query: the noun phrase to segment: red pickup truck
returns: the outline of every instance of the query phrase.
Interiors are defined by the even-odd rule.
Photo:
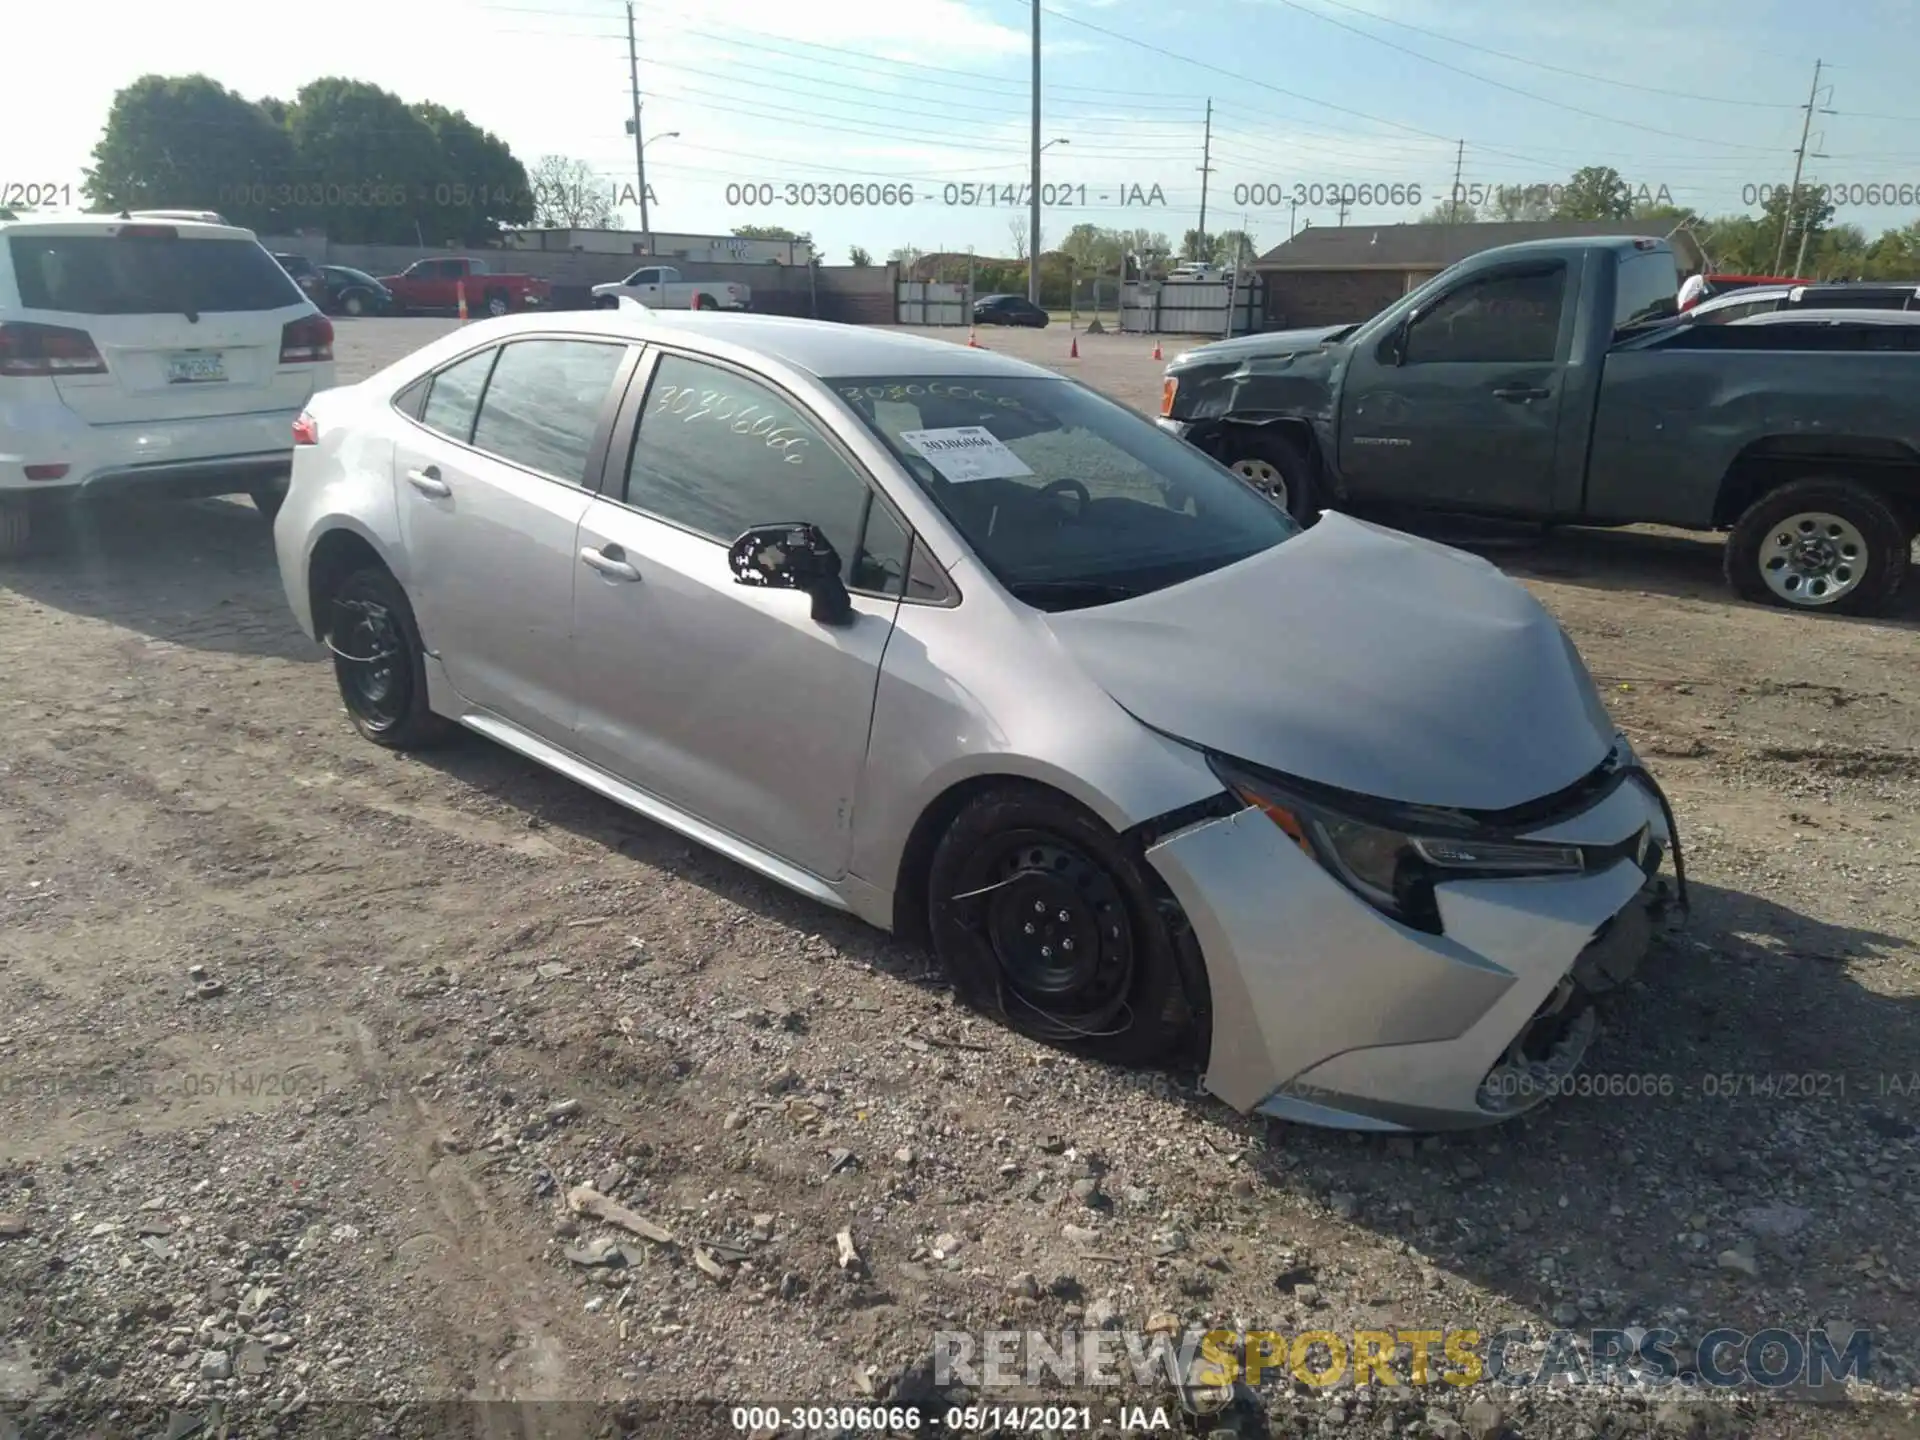
[[[392,293],[396,311],[457,311],[462,285],[469,312],[497,316],[514,310],[548,306],[551,302],[551,283],[545,279],[527,274],[504,274],[492,272],[485,261],[470,257],[438,257],[417,261],[400,275],[380,277],[381,283]]]

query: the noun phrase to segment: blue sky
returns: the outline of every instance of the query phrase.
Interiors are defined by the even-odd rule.
[[[1560,0],[1530,7],[1507,0],[1043,0],[1044,114],[1045,182],[1060,188],[1042,221],[1046,244],[1080,221],[1181,233],[1198,221],[1205,104],[1215,104],[1208,228],[1246,225],[1263,249],[1286,238],[1291,223],[1336,224],[1335,186],[1386,186],[1386,203],[1355,206],[1349,223],[1409,221],[1450,189],[1460,139],[1467,184],[1553,185],[1584,163],[1611,163],[1633,183],[1712,213],[1753,208],[1758,187],[1789,181],[1815,58],[1828,62],[1806,178],[1843,187],[1890,186],[1891,201],[1842,207],[1841,217],[1876,231],[1920,216],[1898,193],[1920,188],[1920,99],[1911,85],[1920,9],[1909,0],[1838,0],[1827,6],[1764,0]],[[1030,6],[1022,0],[712,0],[697,6],[646,0],[638,8],[648,173],[656,229],[718,233],[753,222],[810,230],[835,262],[853,245],[1011,253],[1008,194],[1026,178]],[[245,94],[288,96],[318,74],[344,74],[459,109],[502,136],[526,163],[553,151],[589,161],[611,187],[632,183],[625,12],[618,0],[477,0],[473,3],[335,0],[318,9],[273,12],[250,0],[198,0],[187,26],[178,7],[135,8],[37,7],[30,49],[49,63],[14,65],[0,94],[0,185],[77,183],[116,89],[142,73],[204,71]],[[837,206],[851,184],[881,203]],[[911,207],[877,187],[912,185]],[[1398,204],[1393,186],[1421,189]]]

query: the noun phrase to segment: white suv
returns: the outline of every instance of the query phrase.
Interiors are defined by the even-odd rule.
[[[333,385],[333,328],[248,230],[228,225],[122,214],[0,218],[0,558],[24,551],[34,510],[49,502],[135,491],[191,496],[245,493],[270,517],[285,494],[293,444],[292,425],[310,396]]]

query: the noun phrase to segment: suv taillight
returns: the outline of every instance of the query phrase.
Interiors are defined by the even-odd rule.
[[[294,421],[291,429],[295,446],[309,446],[318,444],[319,436],[317,422],[311,414],[303,411]]]
[[[90,334],[82,329],[21,322],[0,323],[0,377],[56,377],[107,373],[107,366]]]
[[[280,358],[280,364],[304,363],[330,361],[334,358],[332,348],[334,332],[330,321],[325,316],[314,315],[288,322],[283,328]]]

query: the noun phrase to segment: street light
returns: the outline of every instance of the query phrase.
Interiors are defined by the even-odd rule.
[[[665,132],[665,133],[648,138],[643,141],[642,150],[651,144],[656,143],[660,140],[679,137],[682,132]]]
[[[1040,155],[1054,146],[1070,143],[1066,137],[1057,137],[1042,144],[1036,144],[1032,156],[1029,237],[1029,301],[1038,305],[1040,292],[1039,262],[1040,250],[1040,220],[1042,208],[1042,193]],[[1036,143],[1038,138],[1038,103],[1036,98],[1034,130]],[[1035,21],[1036,37],[1038,28],[1038,5],[1036,0]],[[1036,48],[1035,60],[1036,82],[1038,70],[1038,53]]]

